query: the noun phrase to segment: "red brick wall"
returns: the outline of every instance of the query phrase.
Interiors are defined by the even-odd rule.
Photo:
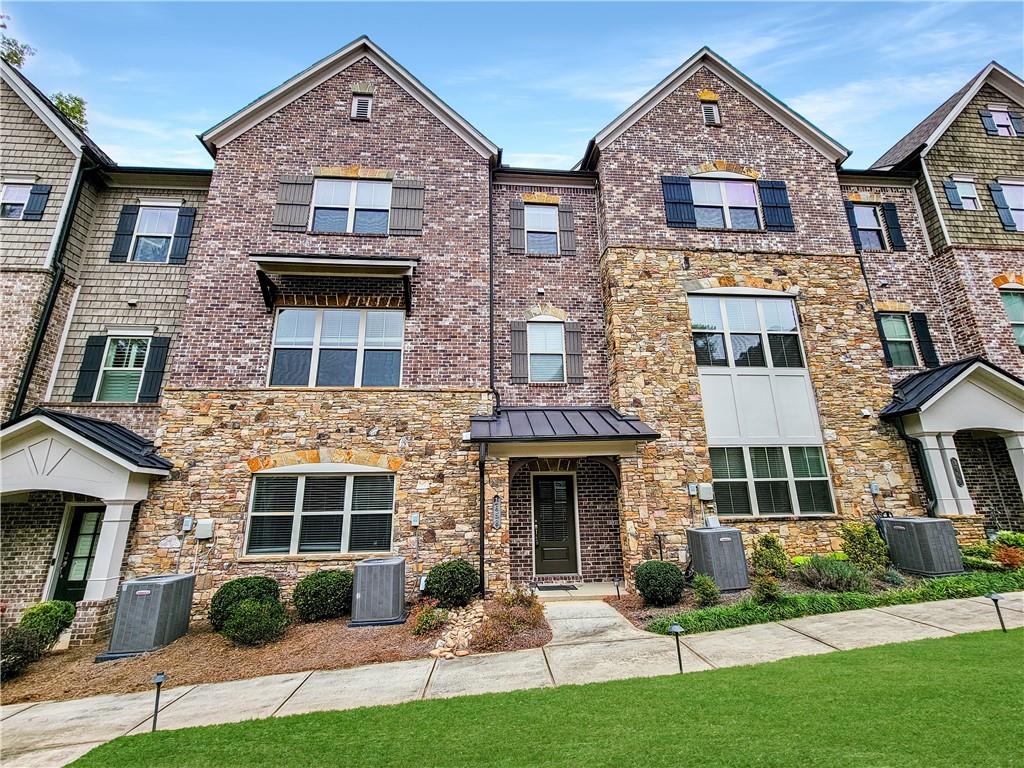
[[[1024,531],[1024,500],[1013,469],[1005,442],[1002,437],[986,433],[958,432],[953,437],[971,498],[975,503],[977,513],[985,516],[990,524],[1000,529]]]
[[[41,601],[49,568],[65,507],[63,495],[58,492],[37,492],[30,495],[26,501],[3,502],[2,546],[0,550],[0,607],[0,624],[5,627],[16,622],[24,609]]]

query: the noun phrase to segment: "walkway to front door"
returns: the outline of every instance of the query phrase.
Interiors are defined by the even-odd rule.
[[[535,572],[539,575],[576,575],[578,571],[575,489],[575,479],[573,475],[534,474],[533,479],[534,542],[535,558]]]

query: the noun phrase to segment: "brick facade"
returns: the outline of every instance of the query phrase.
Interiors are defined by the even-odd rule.
[[[1005,440],[1000,436],[982,432],[958,432],[954,437],[956,447],[970,495],[975,504],[977,513],[984,516],[988,525],[994,528],[1020,531],[1024,532],[1024,499],[1016,479]]]
[[[24,609],[40,601],[47,579],[65,509],[64,494],[48,491],[29,494],[3,503],[2,545],[0,545],[0,607],[0,623],[4,627],[17,622]]]

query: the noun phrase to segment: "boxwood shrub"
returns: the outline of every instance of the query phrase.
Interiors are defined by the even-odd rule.
[[[300,620],[304,622],[313,622],[336,618],[347,615],[351,612],[353,581],[352,571],[322,570],[308,575],[299,581],[293,592],[293,601]]]
[[[58,600],[52,600],[40,603],[29,608],[24,612],[19,622],[19,626],[36,632],[45,649],[51,649],[62,633],[71,626],[76,613],[76,609],[74,603]]]
[[[636,569],[635,576],[636,588],[646,603],[655,606],[668,606],[679,602],[685,586],[685,578],[682,571],[675,563],[659,560],[651,560],[640,564]]]
[[[244,599],[233,606],[221,630],[222,634],[237,644],[249,646],[258,646],[281,639],[289,623],[289,619],[283,605],[277,600],[257,599]]]
[[[466,606],[479,589],[479,575],[476,569],[463,559],[454,559],[439,563],[431,568],[427,576],[425,590],[427,595],[437,600],[439,608],[448,609]]]
[[[210,622],[215,630],[219,631],[223,629],[235,606],[245,600],[278,602],[280,593],[279,584],[273,579],[263,576],[250,576],[235,579],[227,582],[218,589],[211,600],[209,615]]]
[[[776,579],[784,579],[787,574],[788,559],[779,539],[773,534],[765,534],[756,539],[752,550],[751,561],[755,574],[767,574],[772,576]]]
[[[11,626],[0,634],[0,681],[7,681],[20,675],[29,665],[42,657],[46,650],[46,646],[38,632],[33,629],[19,626]]]

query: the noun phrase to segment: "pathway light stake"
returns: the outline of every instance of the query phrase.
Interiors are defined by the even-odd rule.
[[[616,598],[617,600],[621,599],[620,589],[621,579],[617,578],[613,582],[616,589]]]
[[[157,728],[157,719],[159,708],[160,694],[162,685],[166,680],[168,676],[163,672],[159,672],[153,677],[152,682],[156,685],[155,701],[152,727],[151,731],[155,732]]]
[[[990,593],[986,595],[993,602],[1003,633],[1007,632],[1004,620],[1002,616],[999,601],[1003,599],[1003,595],[998,593]]]
[[[674,623],[669,627],[669,632],[675,636],[675,640],[677,653],[678,669],[681,674],[683,670],[681,657],[680,635],[683,631],[682,627],[676,623]]]

